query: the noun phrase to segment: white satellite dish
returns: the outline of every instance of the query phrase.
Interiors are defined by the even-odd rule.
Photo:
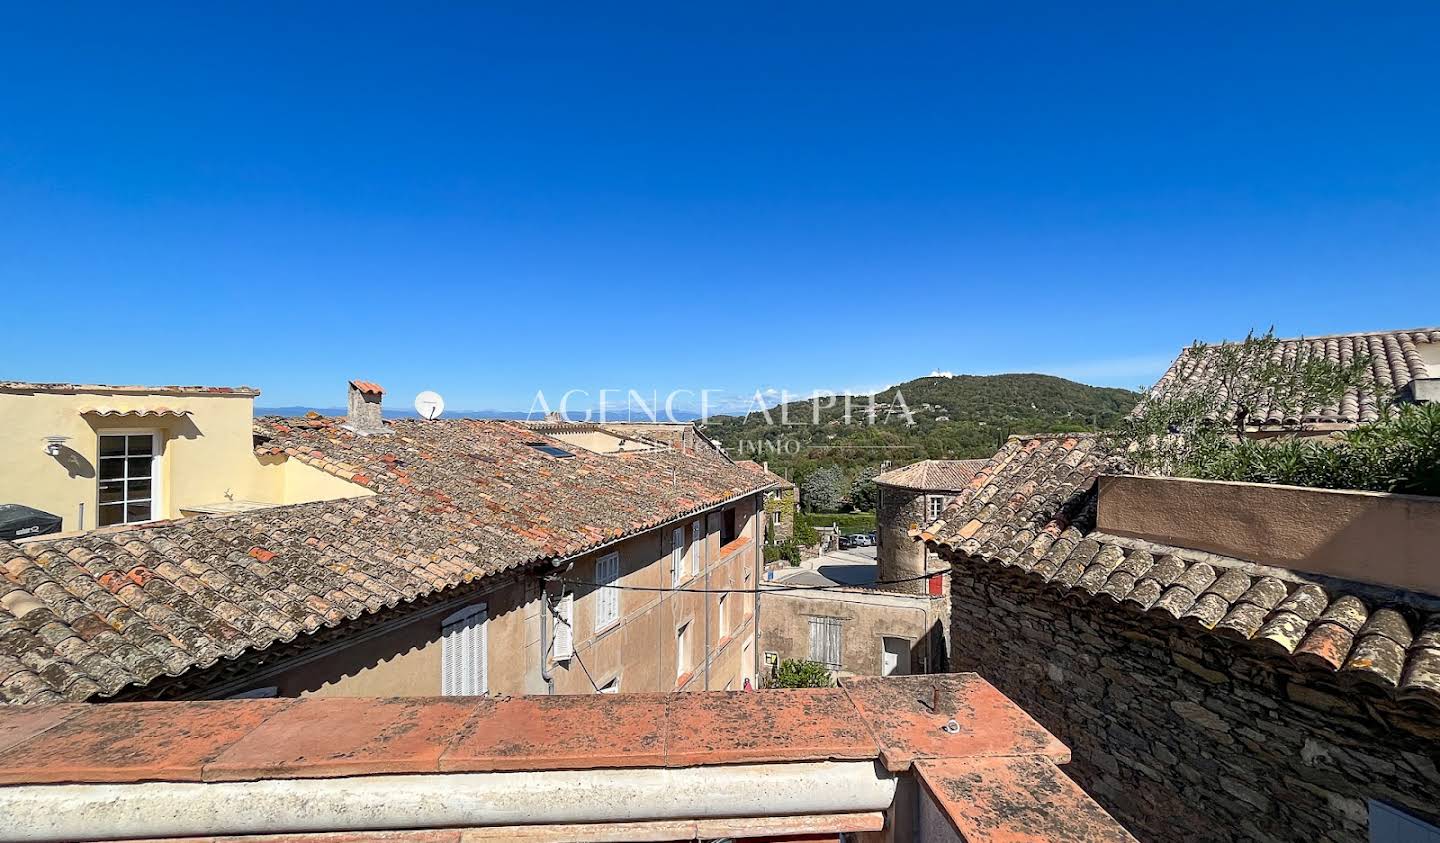
[[[415,397],[414,406],[420,416],[428,420],[433,420],[439,417],[444,411],[444,400],[437,392],[427,390],[420,393]]]

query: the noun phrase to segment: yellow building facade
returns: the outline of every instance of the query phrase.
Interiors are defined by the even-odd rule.
[[[235,512],[272,505],[368,495],[370,490],[281,455],[257,457],[253,443],[253,404],[259,390],[242,387],[140,387],[0,382],[0,504],[20,504],[61,517],[66,532],[213,512]]]

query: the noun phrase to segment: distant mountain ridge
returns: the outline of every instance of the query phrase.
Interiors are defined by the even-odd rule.
[[[714,416],[705,425],[706,434],[720,441],[733,457],[766,460],[797,478],[822,465],[839,465],[854,477],[886,466],[895,467],[924,459],[989,458],[1011,434],[1096,430],[1108,427],[1134,407],[1140,394],[1124,389],[1091,386],[1044,374],[956,375],[937,373],[888,388],[874,395],[875,424],[866,424],[872,398],[852,397],[850,424],[844,422],[843,397],[831,408],[822,407],[818,426],[812,423],[813,403],[807,400],[785,405],[791,424],[780,425],[780,407],[769,410],[770,423],[758,411],[746,416]],[[906,425],[903,411],[908,410],[914,425]]]

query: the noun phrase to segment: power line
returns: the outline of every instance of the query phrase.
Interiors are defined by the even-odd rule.
[[[581,667],[587,679],[596,693],[601,693],[600,688],[591,675],[581,658],[579,648],[572,648],[572,654]]]

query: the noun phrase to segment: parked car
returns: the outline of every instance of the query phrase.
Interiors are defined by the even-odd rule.
[[[873,542],[868,534],[860,533],[843,536],[841,540],[848,540],[848,546],[851,548],[870,546]]]
[[[878,546],[878,533],[873,531],[867,534],[869,546]]]
[[[854,535],[841,535],[838,539],[838,548],[842,550],[851,549],[856,546],[854,542]]]

